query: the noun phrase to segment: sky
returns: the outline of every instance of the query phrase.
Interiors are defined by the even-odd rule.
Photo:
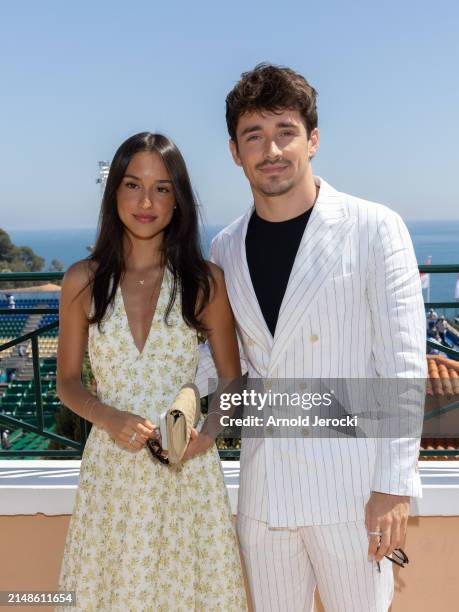
[[[243,72],[263,61],[289,66],[303,74],[319,92],[318,105],[321,148],[313,164],[314,171],[339,190],[383,203],[398,211],[406,220],[458,219],[459,110],[459,4],[453,0],[425,1],[291,1],[285,4],[254,1],[209,2],[90,1],[18,1],[0,3],[0,225],[4,229],[92,227],[97,223],[101,195],[96,182],[99,160],[110,160],[121,141],[140,131],[161,131],[174,139],[185,157],[200,204],[204,223],[225,224],[244,213],[251,203],[251,193],[243,173],[230,159],[225,119],[225,97]]]

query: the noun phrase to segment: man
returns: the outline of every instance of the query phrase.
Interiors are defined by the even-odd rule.
[[[9,440],[9,435],[10,431],[8,429],[4,429],[1,435],[1,447],[7,451],[10,447],[11,449],[11,444]]]
[[[448,344],[446,341],[447,326],[447,322],[445,316],[441,315],[438,320],[437,324],[436,325],[436,329],[439,335],[441,341],[443,345],[448,346]]]
[[[426,378],[425,318],[419,274],[410,237],[401,218],[387,207],[338,192],[319,177],[313,177],[311,162],[319,147],[315,90],[295,71],[264,64],[244,74],[226,99],[231,153],[236,164],[242,168],[253,192],[254,207],[218,234],[211,246],[211,259],[224,270],[228,294],[235,317],[243,361],[250,377],[273,380],[309,378],[316,379]],[[309,428],[304,428],[302,437],[285,438],[263,437],[242,439],[238,512],[238,531],[255,610],[311,610],[316,585],[327,612],[387,611],[393,596],[392,562],[384,558],[404,543],[410,497],[421,497],[421,484],[416,470],[419,438],[374,439],[356,438],[326,439],[313,436]],[[204,395],[208,393],[208,381],[216,376],[208,346],[204,344],[196,380]]]
[[[435,327],[438,320],[438,315],[436,311],[432,308],[430,308],[427,316],[428,326],[428,331],[434,332]]]

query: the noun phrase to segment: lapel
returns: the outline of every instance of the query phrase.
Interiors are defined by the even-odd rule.
[[[273,338],[267,326],[256,296],[251,279],[247,261],[245,243],[248,224],[255,206],[252,206],[242,218],[239,226],[235,231],[234,239],[230,241],[229,246],[230,263],[233,273],[226,276],[227,288],[238,325],[248,337],[262,348],[266,353],[270,354],[273,346]]]
[[[349,217],[345,203],[344,196],[335,190],[322,179],[315,177],[320,185],[320,191],[298,249],[281,306],[274,336],[268,370],[268,377],[293,339],[302,319],[314,301],[316,295],[324,284],[331,276],[334,269],[343,252],[344,239],[354,223],[354,219]],[[264,320],[260,311],[260,318]]]

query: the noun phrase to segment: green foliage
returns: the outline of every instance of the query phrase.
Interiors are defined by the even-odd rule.
[[[37,272],[42,271],[45,263],[45,259],[39,256],[28,246],[17,246],[12,243],[8,233],[0,228],[0,272]],[[11,282],[6,285],[2,284],[2,288],[13,288],[27,285],[27,282]]]
[[[49,272],[60,272],[64,271],[64,264],[58,259],[53,259],[48,269]]]

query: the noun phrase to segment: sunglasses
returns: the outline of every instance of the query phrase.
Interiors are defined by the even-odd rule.
[[[165,465],[169,465],[169,458],[163,455],[164,451],[161,445],[158,440],[149,438],[146,442],[146,445],[150,452],[152,456],[156,459],[161,463]]]
[[[392,556],[384,555],[387,559],[398,566],[403,568],[407,564],[409,563],[409,559],[405,553],[401,548],[398,548],[393,551]],[[381,572],[380,566],[380,562],[376,562],[377,566],[378,572]]]

